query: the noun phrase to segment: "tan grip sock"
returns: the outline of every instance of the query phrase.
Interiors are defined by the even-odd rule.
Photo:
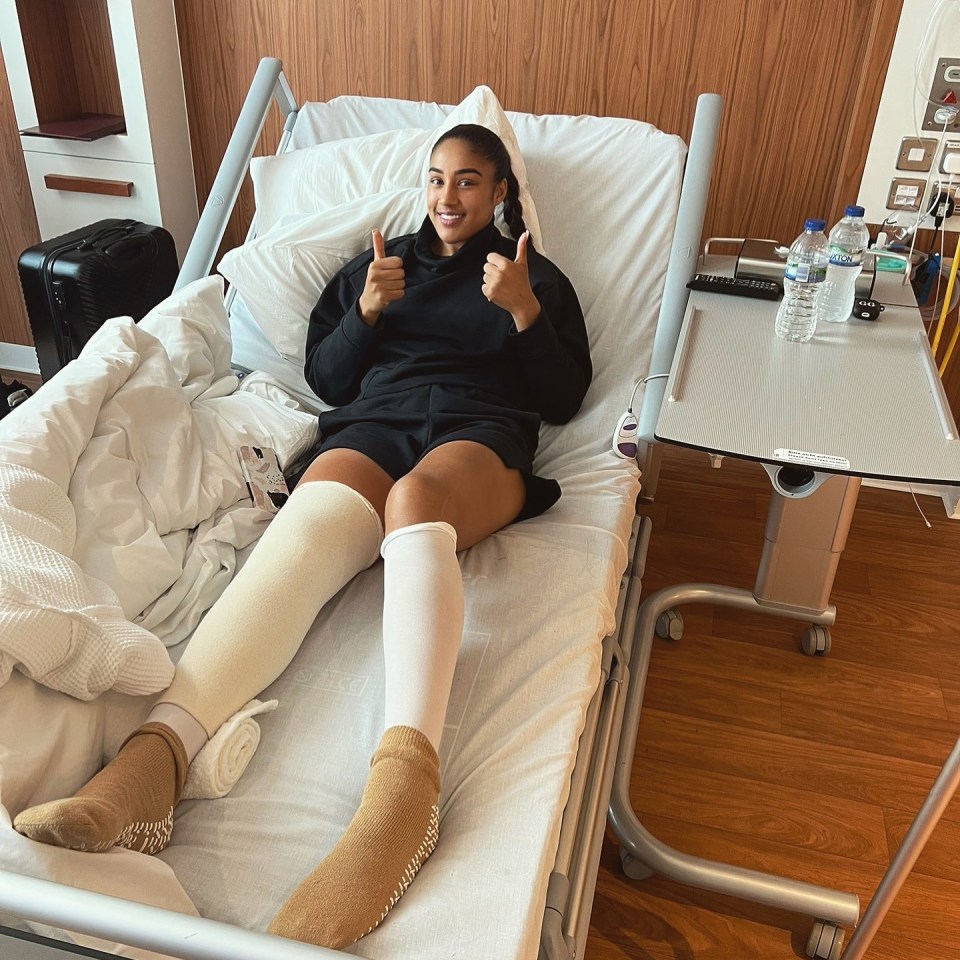
[[[140,727],[124,742],[115,758],[71,798],[49,802],[25,810],[14,819],[14,827],[18,832],[36,841],[77,850],[100,852],[117,845],[149,854],[157,853],[168,844],[172,832],[173,810],[181,794],[188,766],[183,746],[172,730],[160,723],[147,723]]]
[[[330,853],[291,895],[267,929],[273,934],[334,949],[349,945],[376,928],[399,899],[437,843],[439,822],[439,762],[435,749],[419,730],[397,725],[386,731],[371,761],[371,772],[358,810],[346,832]]]

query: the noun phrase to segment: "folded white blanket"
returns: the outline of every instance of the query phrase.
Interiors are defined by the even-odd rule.
[[[272,711],[279,705],[277,699],[264,702],[254,699],[237,713],[224,722],[195,758],[189,768],[182,795],[183,799],[211,799],[223,797],[231,790],[245,770],[257,749],[260,738],[260,728],[253,716]]]
[[[236,552],[258,539],[269,517],[248,500],[236,452],[246,442],[274,447],[283,465],[298,455],[316,436],[316,418],[293,408],[263,390],[241,389],[230,367],[231,340],[221,278],[209,277],[183,288],[151,311],[138,325],[129,318],[110,319],[91,337],[80,355],[0,423],[0,584],[0,687],[15,666],[39,682],[84,700],[110,689],[137,695],[162,690],[172,677],[172,665],[157,638],[169,647],[186,638],[229,581],[236,566]]]
[[[165,688],[173,677],[174,666],[164,646],[153,634],[127,620],[115,594],[104,583],[86,574],[71,558],[75,536],[75,515],[65,491],[50,479],[25,466],[0,462],[0,685],[6,682],[15,666],[32,679],[83,700],[90,700],[109,688],[125,694],[146,694]]]

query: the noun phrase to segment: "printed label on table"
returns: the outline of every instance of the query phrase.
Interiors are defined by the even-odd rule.
[[[841,457],[812,452],[794,450],[783,448],[777,448],[774,452],[775,459],[827,469],[840,469],[847,470],[851,467],[848,459]]]

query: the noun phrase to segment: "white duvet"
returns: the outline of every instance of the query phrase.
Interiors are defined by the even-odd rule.
[[[152,311],[138,326],[127,317],[108,321],[87,344],[79,357],[0,424],[0,685],[8,680],[14,667],[45,685],[86,701],[109,689],[128,694],[148,694],[166,687],[174,670],[166,647],[185,639],[233,574],[235,552],[257,538],[268,518],[247,499],[236,451],[244,442],[273,446],[285,463],[315,437],[316,419],[272,398],[262,377],[241,385],[230,369],[231,347],[221,279],[214,277],[194,283]]]
[[[169,867],[160,860],[119,848],[97,858],[94,870],[88,855],[33,843],[12,830],[12,817],[25,807],[71,793],[91,777],[153,702],[146,694],[166,687],[174,668],[167,649],[186,637],[233,576],[237,551],[255,541],[269,520],[247,497],[236,456],[239,444],[271,445],[285,465],[315,439],[316,418],[299,409],[264,376],[253,374],[240,382],[230,369],[231,342],[220,277],[210,277],[183,288],[135,325],[128,317],[111,320],[87,343],[81,355],[0,423],[0,868],[190,913],[197,912]],[[77,936],[77,941],[139,958],[153,955]],[[19,926],[15,918],[0,915],[0,923]],[[54,933],[34,923],[34,931]]]

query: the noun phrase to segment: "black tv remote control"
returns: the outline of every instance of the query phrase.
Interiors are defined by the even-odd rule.
[[[782,288],[777,282],[768,280],[741,278],[734,278],[723,276],[697,274],[687,285],[688,289],[716,293],[727,294],[769,300],[778,300],[782,295]]]

